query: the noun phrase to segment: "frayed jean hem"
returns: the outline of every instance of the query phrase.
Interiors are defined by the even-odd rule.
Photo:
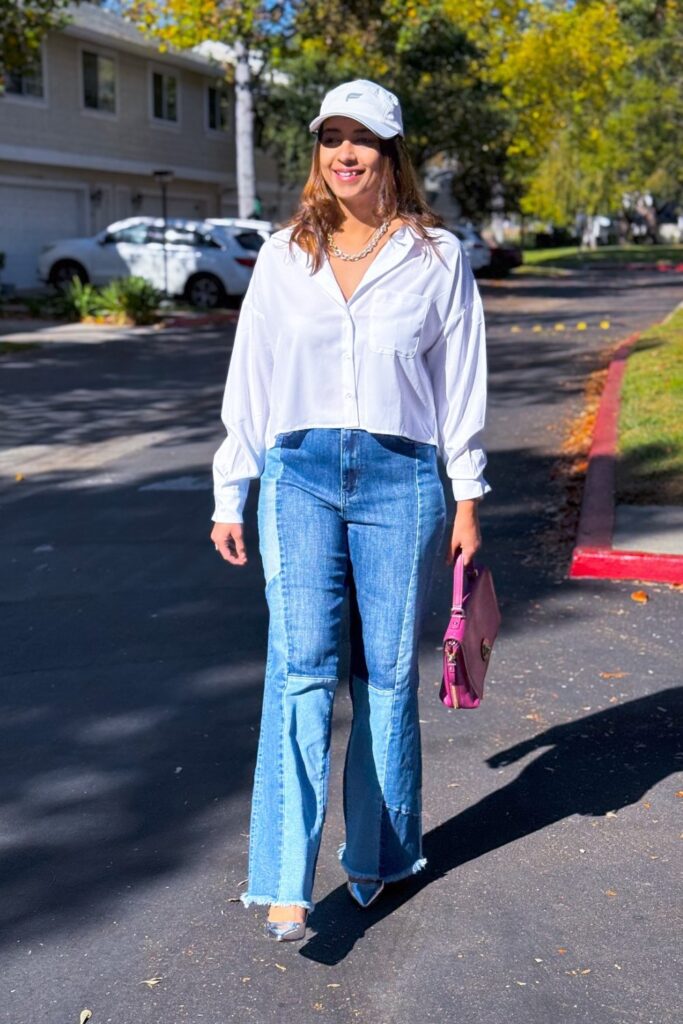
[[[315,902],[295,899],[279,899],[269,896],[254,895],[249,893],[244,893],[240,895],[240,900],[246,908],[252,904],[261,905],[284,906],[294,906],[306,908],[310,913],[315,909]]]
[[[408,868],[402,871],[389,875],[382,876],[381,880],[387,883],[398,881],[417,873],[425,868],[427,864],[427,860],[424,856],[417,860]],[[368,877],[362,873],[353,871],[345,860],[345,852],[346,844],[342,843],[338,849],[338,857],[342,867],[349,877],[358,878]]]

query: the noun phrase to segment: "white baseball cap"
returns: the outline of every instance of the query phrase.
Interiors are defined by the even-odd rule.
[[[341,84],[327,93],[322,102],[319,115],[309,124],[310,131],[315,133],[327,118],[334,116],[344,116],[356,120],[382,139],[387,139],[404,134],[401,109],[398,98],[392,93],[372,81],[360,79]]]

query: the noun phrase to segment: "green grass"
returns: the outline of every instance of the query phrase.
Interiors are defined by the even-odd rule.
[[[634,504],[683,505],[683,309],[679,309],[668,321],[655,327],[643,334],[628,359],[623,385],[619,424],[619,456],[617,464],[617,501]]]
[[[617,264],[634,262],[655,264],[660,261],[668,262],[676,264],[683,263],[683,245],[676,246],[629,245],[625,246],[602,246],[595,250],[581,250],[576,247],[568,247],[549,249],[524,250],[524,264],[517,272],[524,273],[526,269],[551,267],[572,268]]]

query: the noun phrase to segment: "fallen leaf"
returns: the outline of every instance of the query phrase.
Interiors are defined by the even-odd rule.
[[[242,982],[247,982],[251,980],[250,976],[246,976],[241,978]]]
[[[24,477],[23,473],[18,472],[16,473],[15,474],[15,482],[19,482],[23,481]]]
[[[616,818],[617,816],[617,812],[612,810],[613,811],[610,811],[606,812],[605,817],[610,818]]]
[[[161,982],[162,978],[160,976],[156,976],[151,978],[143,980],[141,983],[146,985],[151,988],[153,988]]]
[[[591,973],[591,969],[587,969],[582,969],[579,973],[582,975],[586,975]]]
[[[557,948],[557,953],[562,955],[567,953],[567,948],[559,947],[561,948]]]
[[[675,793],[675,796],[679,798],[683,798],[683,790],[680,790]]]
[[[328,983],[327,986],[329,988],[333,988],[340,987],[340,983]]]
[[[287,968],[283,965],[276,963],[275,962],[275,966],[282,971],[286,971]]]
[[[628,674],[623,671],[615,671],[613,672],[603,672],[599,673],[599,677],[606,680],[609,679],[618,679],[623,678]]]
[[[605,894],[609,897],[616,897],[617,895],[617,891],[612,889],[608,889]]]
[[[79,1019],[79,1024],[83,1024],[92,1018],[92,1011],[89,1009],[85,1009],[81,1011]]]
[[[522,981],[516,980],[516,984],[523,987],[526,986],[527,983]]]
[[[639,590],[631,593],[631,599],[638,603],[647,603],[649,600],[649,595],[645,591]]]

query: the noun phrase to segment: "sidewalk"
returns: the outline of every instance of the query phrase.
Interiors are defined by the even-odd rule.
[[[68,323],[26,318],[20,319],[0,318],[0,343],[5,342],[13,344],[73,343],[94,344],[116,340],[149,336],[171,328],[221,327],[227,324],[236,324],[239,315],[237,310],[224,309],[209,313],[185,310],[171,313],[158,323],[147,326],[115,325],[86,322]]]
[[[569,575],[573,578],[599,578],[617,580],[639,580],[656,583],[683,584],[683,507],[668,505],[629,505],[616,503],[615,476],[618,448],[618,431],[621,391],[628,358],[641,335],[635,334],[624,340],[617,350],[610,365],[598,413],[589,460],[576,545],[573,552]]]

